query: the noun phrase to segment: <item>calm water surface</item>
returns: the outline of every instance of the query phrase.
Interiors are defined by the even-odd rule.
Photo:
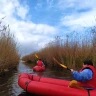
[[[47,71],[41,72],[33,72],[32,67],[34,66],[30,65],[31,66],[23,64],[23,62],[20,62],[17,70],[12,71],[6,74],[3,75],[5,76],[0,77],[0,96],[36,96],[38,95],[30,94],[26,92],[22,89],[19,87],[17,81],[18,83],[18,75],[22,72],[26,72],[27,73],[39,75],[39,76],[50,77],[64,79],[71,80],[72,77],[70,76],[65,72],[65,73],[61,71],[60,72],[47,69],[45,70]]]

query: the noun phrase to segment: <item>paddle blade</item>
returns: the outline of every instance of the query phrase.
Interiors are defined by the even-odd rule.
[[[38,58],[38,56],[39,55],[35,54],[35,57]]]
[[[66,68],[68,67],[62,64],[60,64],[62,67]]]

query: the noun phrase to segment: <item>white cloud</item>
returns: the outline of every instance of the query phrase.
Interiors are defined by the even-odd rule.
[[[69,15],[62,18],[61,20],[61,24],[65,26],[69,26],[71,30],[77,30],[82,27],[82,28],[85,27],[91,27],[95,25],[96,25],[95,17],[96,19],[95,15],[96,17],[96,9],[92,9],[94,10],[87,12],[83,13],[79,14],[81,13],[77,14],[79,13],[71,14],[69,17]]]
[[[17,7],[17,15],[21,17],[22,19],[26,19],[26,15],[27,15],[29,8],[25,6],[23,7],[24,6],[21,6]]]
[[[48,25],[40,24],[34,24],[31,22],[29,22],[25,21],[27,22],[21,21],[16,21],[18,22],[14,22],[13,25],[12,23],[10,27],[12,32],[15,34],[17,35],[15,36],[17,36],[19,40],[28,41],[31,39],[32,39],[33,41],[38,39],[32,38],[38,35],[37,34],[41,37],[43,38],[43,36],[50,35],[54,35],[56,31],[57,30],[53,27]],[[39,37],[38,40],[39,42]]]
[[[47,12],[50,12],[47,14],[52,14],[52,16],[56,15],[56,18],[52,17],[54,19],[60,19],[59,14],[63,14],[61,21],[59,20],[56,21],[60,21],[59,25],[55,27],[45,24],[33,23],[29,17],[30,17],[29,12],[30,7],[26,4],[26,2],[22,4],[20,4],[19,0],[0,0],[0,18],[5,17],[5,19],[3,20],[7,25],[9,24],[11,31],[16,37],[19,43],[20,41],[21,48],[27,55],[27,53],[29,54],[33,51],[44,47],[46,43],[48,43],[51,39],[52,41],[52,36],[54,36],[57,34],[58,37],[57,31],[60,32],[61,32],[61,30],[68,32],[68,31],[81,30],[84,28],[82,27],[88,27],[96,25],[95,19],[96,13],[96,8],[95,3],[96,5],[96,0],[91,0],[91,3],[90,0],[58,0],[56,3],[55,0],[46,0],[47,6],[43,7],[45,6],[42,5],[46,3],[39,1],[35,4],[34,8],[42,9],[44,12],[43,8],[47,7],[46,9],[48,8]],[[89,8],[90,11],[86,12],[79,12],[77,11],[88,8]],[[62,30],[59,29],[63,27],[61,26],[67,26],[68,28],[68,30],[64,29],[60,29]],[[58,14],[54,13],[51,13],[51,11],[54,12],[59,12]],[[67,10],[71,8],[73,10],[69,11],[71,10]],[[56,10],[58,11],[53,11]],[[48,21],[47,19],[46,21]]]
[[[21,5],[19,2],[19,0],[1,0],[0,3],[0,18],[4,17],[5,16],[6,16],[4,20],[2,21],[6,23],[4,24],[9,24],[11,31],[15,36],[20,44],[22,46],[20,47],[22,50],[26,50],[27,54],[28,53],[41,48],[44,47],[44,43],[45,44],[49,41],[50,41],[51,38],[46,35],[54,35],[56,31],[57,30],[53,27],[46,24],[36,24],[31,21],[27,18],[28,16],[29,7],[25,5]],[[17,19],[17,16],[22,19],[19,20]],[[36,48],[34,47],[39,46]],[[26,47],[23,49],[21,48]]]

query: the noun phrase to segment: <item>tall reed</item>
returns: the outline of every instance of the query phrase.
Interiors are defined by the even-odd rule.
[[[66,39],[64,36],[64,38],[60,37],[59,36],[55,37],[54,41],[49,42],[46,46],[46,47],[37,52],[37,53],[39,56],[39,57],[43,59],[48,66],[53,67],[55,66],[56,68],[57,64],[56,65],[52,58],[55,57],[57,60],[71,68],[79,68],[77,69],[81,68],[82,65],[84,60],[86,59],[90,59],[93,60],[95,67],[96,65],[96,29],[95,27],[89,32],[85,32],[84,34],[80,34],[76,32],[74,32],[73,36],[72,34],[66,35]],[[29,58],[34,60],[33,57],[34,57],[34,53],[31,54],[27,56],[29,57],[24,56],[23,58],[25,57],[26,59],[27,60],[27,58]]]
[[[0,26],[0,72],[2,72],[7,71],[11,69],[16,68],[19,62],[20,57],[19,52],[19,50],[17,46],[17,42],[15,40],[14,34],[13,36],[10,32],[10,30],[9,26],[3,25],[1,21]]]

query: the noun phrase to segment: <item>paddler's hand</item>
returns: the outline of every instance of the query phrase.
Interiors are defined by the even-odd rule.
[[[70,68],[71,72],[75,71],[72,69],[71,69]]]

